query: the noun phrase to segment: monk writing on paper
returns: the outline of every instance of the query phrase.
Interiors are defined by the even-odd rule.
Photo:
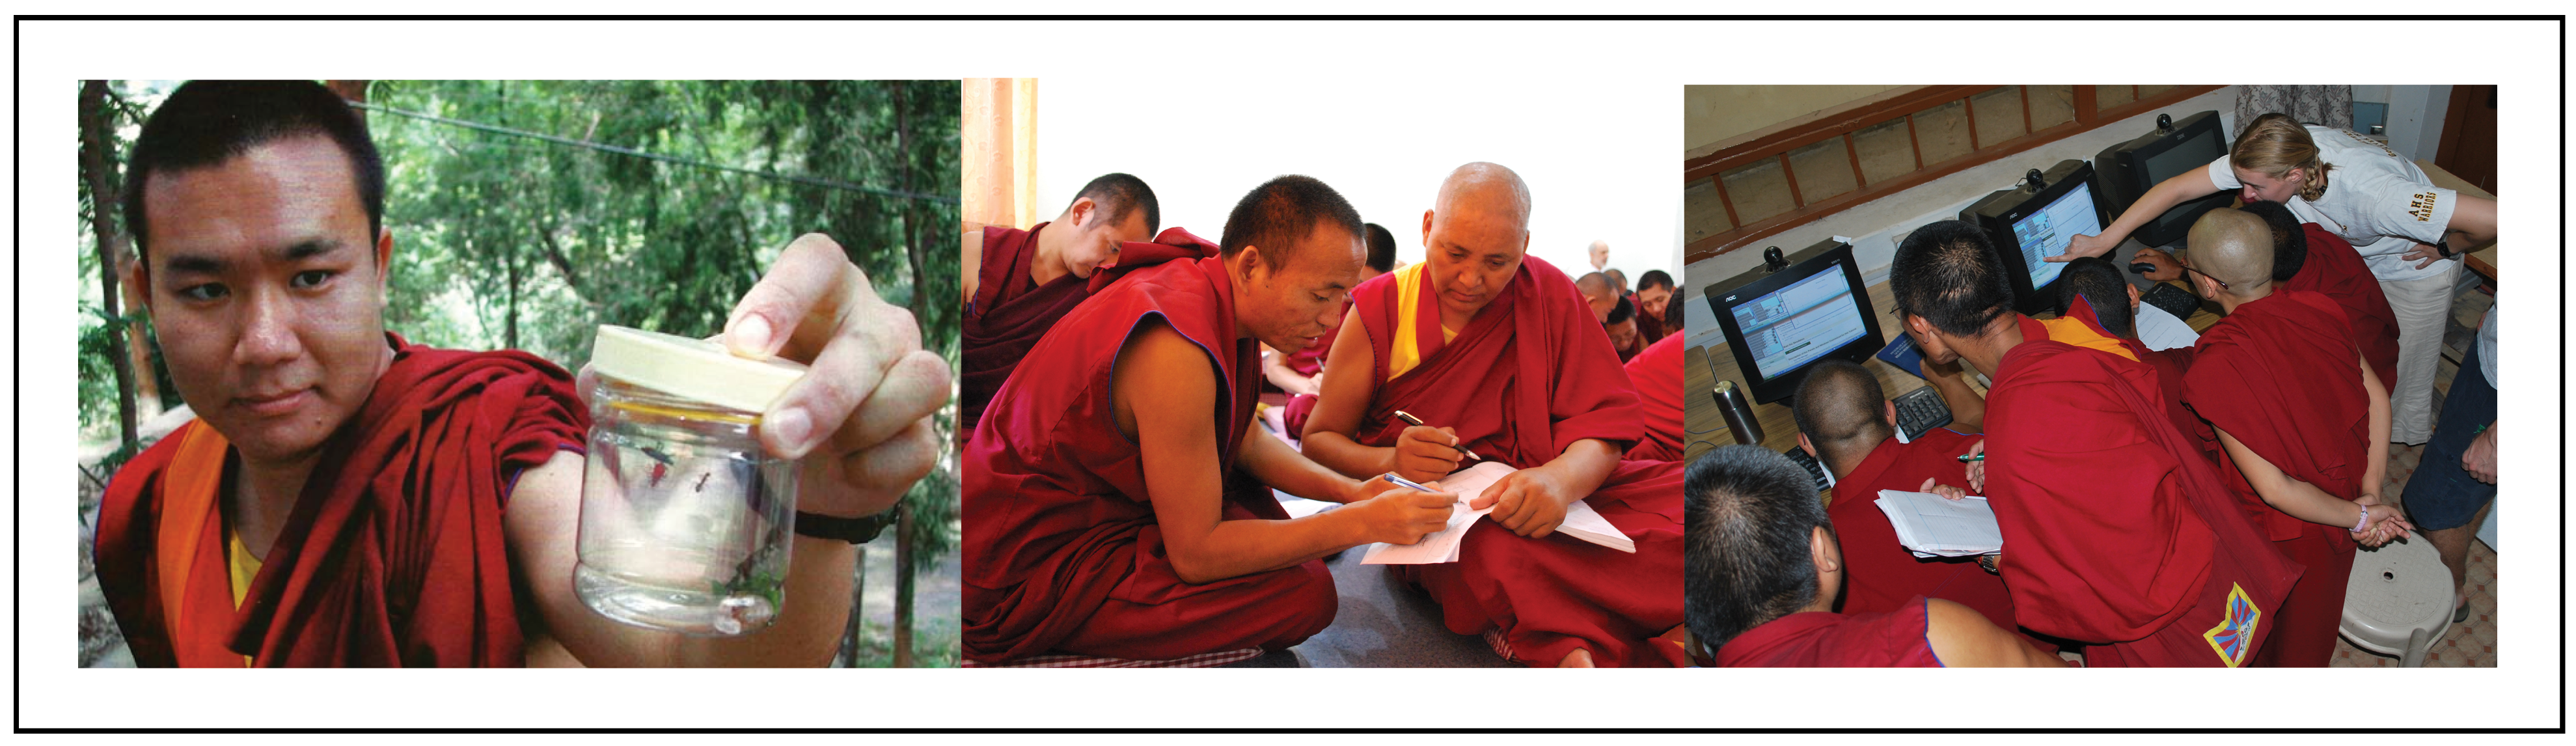
[[[1369,542],[1408,544],[1444,527],[1457,496],[1413,490],[1384,480],[1354,480],[1317,465],[1266,432],[1252,412],[1259,374],[1258,347],[1302,350],[1340,323],[1346,295],[1362,271],[1361,221],[1340,194],[1309,176],[1281,176],[1249,192],[1232,209],[1220,245],[1208,245],[1174,228],[1162,240],[1193,240],[1208,256],[1113,271],[1124,275],[1060,321],[997,394],[962,456],[965,656],[996,665],[1049,652],[1158,662],[1293,646],[1329,625],[1338,606],[1333,583],[1320,558]],[[1270,490],[1348,505],[1291,521]]]
[[[1302,436],[1305,449],[1316,461],[1352,477],[1391,471],[1415,481],[1431,481],[1461,468],[1468,452],[1519,469],[1473,497],[1470,507],[1494,509],[1464,535],[1459,562],[1396,569],[1439,599],[1450,631],[1484,634],[1505,657],[1537,665],[1669,665],[1678,663],[1678,649],[1648,641],[1679,626],[1680,463],[1620,459],[1643,434],[1638,396],[1587,303],[1559,270],[1526,252],[1531,195],[1516,173],[1493,163],[1470,163],[1451,172],[1422,218],[1426,261],[1362,284],[1326,371],[1323,395]],[[1564,537],[1549,537],[1575,500],[1582,500],[1634,542],[1634,554]],[[1405,411],[1427,424],[1409,424],[1396,412]]]

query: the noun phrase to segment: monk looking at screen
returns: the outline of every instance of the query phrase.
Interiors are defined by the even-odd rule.
[[[2068,262],[2059,279],[2059,314],[2062,319],[2086,315],[2104,331],[2127,342],[2137,342],[2136,319],[2142,296],[2134,284],[2129,283],[2115,264],[2097,257],[2083,257]],[[2182,405],[2182,381],[2195,353],[2188,347],[2149,351],[2141,342],[2127,347],[2139,360],[2156,368],[2160,402],[2165,405],[2168,418],[2184,434],[2204,441],[2207,457],[2215,462],[2215,449],[2206,443],[2208,433],[2205,424]]]
[[[1059,217],[1024,230],[995,225],[967,236],[968,266],[977,266],[977,273],[967,278],[968,305],[961,321],[960,440],[969,437],[984,408],[1017,364],[1056,322],[1092,293],[1089,280],[1098,270],[1118,265],[1124,243],[1149,241],[1159,228],[1159,205],[1150,187],[1132,175],[1113,173],[1096,178],[1084,186]]]
[[[2203,333],[2184,390],[2185,401],[2213,426],[2222,450],[2225,475],[2254,521],[2282,552],[2308,568],[2274,616],[2277,629],[2257,665],[2324,667],[2332,657],[2357,540],[2376,546],[2404,531],[2405,523],[2379,497],[2388,447],[2389,394],[2348,334],[2341,308],[2320,293],[2275,289],[2272,233],[2263,220],[2245,212],[2222,208],[2205,214],[2192,226],[2188,240],[2193,284],[2226,310],[2226,317]]]
[[[1880,611],[1833,610],[1850,567],[1809,474],[1780,454],[1758,446],[1732,445],[1712,451],[1691,465],[1685,491],[1689,514],[1687,604],[1690,633],[1719,667],[2063,667],[2065,663],[1957,602],[1913,596]]]
[[[1984,488],[2005,540],[1999,567],[2021,628],[2086,645],[2088,666],[2240,666],[2257,652],[2274,626],[2267,623],[2300,571],[2255,530],[2197,443],[2174,427],[2153,366],[2138,361],[2135,342],[2108,334],[2087,313],[2043,322],[2011,312],[2012,294],[2000,259],[1976,225],[1946,220],[1917,229],[1900,244],[1890,270],[1891,290],[1903,324],[1930,364],[1965,359],[1994,379],[1987,400]]]
[[[1258,345],[1301,350],[1340,323],[1345,297],[1362,272],[1361,221],[1340,194],[1313,178],[1284,175],[1248,192],[1231,211],[1215,256],[1134,269],[1065,317],[997,394],[963,455],[964,654],[992,664],[1050,652],[1142,660],[1170,660],[1232,651],[1285,649],[1326,627],[1338,608],[1332,580],[1319,558],[1368,542],[1408,544],[1444,527],[1456,495],[1416,491],[1382,480],[1356,481],[1318,466],[1263,430],[1252,413],[1259,377]],[[1349,505],[1290,521],[1269,489]]]
[[[587,414],[572,375],[527,353],[442,350],[412,344],[385,330],[382,316],[397,244],[383,217],[384,169],[363,125],[337,95],[313,82],[194,82],[177,89],[146,121],[132,151],[123,210],[139,251],[128,281],[143,289],[171,376],[196,417],[121,468],[103,499],[95,557],[102,588],[138,663],[148,666],[822,665],[831,659],[847,612],[854,547],[840,538],[796,538],[783,613],[770,629],[737,638],[708,640],[629,627],[589,611],[573,584]],[[797,239],[736,307],[723,339],[738,354],[811,360],[813,372],[765,413],[758,437],[768,453],[801,460],[799,511],[844,519],[883,511],[934,465],[939,445],[926,417],[945,403],[950,373],[937,355],[921,351],[910,314],[877,300],[840,247],[818,235]]]
[[[1471,163],[1452,171],[1422,219],[1426,261],[1373,280],[1357,290],[1315,413],[1302,433],[1304,448],[1316,461],[1352,477],[1392,471],[1417,482],[1438,479],[1466,465],[1459,447],[1519,469],[1471,498],[1473,507],[1495,506],[1464,535],[1458,562],[1401,566],[1401,571],[1441,601],[1449,630],[1467,635],[1492,631],[1498,652],[1535,665],[1671,665],[1679,649],[1646,641],[1680,625],[1680,463],[1620,460],[1643,433],[1637,393],[1600,326],[1562,272],[1526,253],[1530,194],[1516,173],[1492,163]],[[1549,537],[1575,500],[1582,500],[1636,543],[1632,554],[1564,537]],[[1414,427],[1394,414],[1400,409],[1429,424]]]

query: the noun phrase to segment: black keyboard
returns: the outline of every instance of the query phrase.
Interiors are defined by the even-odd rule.
[[[1915,389],[1897,397],[1893,401],[1897,414],[1898,426],[1904,434],[1906,440],[1910,441],[1933,429],[1950,424],[1953,420],[1953,414],[1936,391],[1927,386]]]
[[[1832,481],[1818,460],[1806,453],[1803,449],[1793,446],[1784,451],[1784,455],[1807,471],[1814,480],[1817,490],[1821,492],[1831,487]]]

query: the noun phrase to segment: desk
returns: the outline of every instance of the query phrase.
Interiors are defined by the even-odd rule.
[[[1684,361],[1685,417],[1684,461],[1688,462],[1719,446],[1737,443],[1720,410],[1711,389],[1718,380],[1731,380],[1741,385],[1744,379],[1731,350],[1723,345],[1686,348]],[[1775,450],[1794,449],[1798,432],[1789,399],[1774,403],[1752,405],[1765,437],[1762,446]],[[1929,385],[1921,379],[1873,358],[1864,364],[1877,378],[1889,398]],[[1879,317],[1883,343],[1904,332],[1898,321],[1886,313],[1893,305],[1890,284],[1881,282],[1868,287],[1872,309]],[[2202,308],[2184,321],[2196,331],[2204,331],[2220,319],[2205,302]],[[1984,391],[1971,374],[1968,386],[1982,396]],[[1961,361],[1964,369],[1974,369]]]
[[[2442,169],[2429,160],[2420,160],[2415,162],[2436,186],[2454,190],[2460,194],[2492,200],[2494,195],[2469,183]],[[2498,279],[2496,264],[2495,244],[2490,244],[2467,254],[2463,259],[2464,264],[2470,269],[2483,275],[2491,282]]]

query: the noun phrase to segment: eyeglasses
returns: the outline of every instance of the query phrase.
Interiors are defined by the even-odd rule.
[[[2187,266],[2183,266],[2182,269],[2208,278],[2215,282],[2223,289],[2232,289],[2228,283],[2209,274]]]

